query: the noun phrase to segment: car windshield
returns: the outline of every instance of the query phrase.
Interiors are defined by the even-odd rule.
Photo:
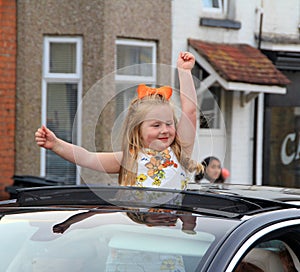
[[[0,246],[1,254],[0,271],[69,271],[71,266],[73,271],[131,271],[194,271],[204,261],[206,257],[238,223],[238,219],[213,218],[186,212],[157,209],[140,210],[101,208],[95,209],[60,209],[48,211],[42,209],[34,212],[29,212],[30,208],[26,208],[22,213],[16,214],[12,213],[3,215],[0,221],[0,231],[1,241]]]

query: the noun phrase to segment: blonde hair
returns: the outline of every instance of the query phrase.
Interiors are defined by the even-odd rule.
[[[122,145],[123,157],[119,174],[119,185],[132,186],[136,184],[137,166],[138,168],[137,159],[139,153],[143,147],[143,143],[141,138],[140,131],[141,126],[146,116],[155,106],[166,105],[170,106],[173,112],[173,117],[175,125],[175,129],[177,130],[177,121],[173,107],[169,101],[159,94],[155,94],[151,95],[147,95],[141,99],[137,98],[133,99],[129,107],[123,126],[123,138]],[[198,173],[203,171],[203,168],[201,164],[189,159],[182,151],[182,145],[176,132],[174,141],[170,146],[178,160],[181,164],[183,168],[191,172],[195,171]]]

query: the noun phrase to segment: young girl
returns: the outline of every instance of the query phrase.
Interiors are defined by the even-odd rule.
[[[202,170],[202,166],[189,159],[193,150],[196,127],[197,98],[191,72],[195,62],[194,56],[188,52],[180,52],[177,63],[180,86],[180,97],[182,112],[179,122],[177,122],[173,108],[170,103],[172,92],[171,87],[151,88],[145,85],[139,85],[137,91],[138,97],[131,102],[124,124],[123,134],[122,151],[118,152],[90,152],[83,148],[64,141],[56,137],[54,133],[43,125],[35,134],[36,143],[40,146],[51,150],[63,158],[82,167],[109,173],[119,173],[119,184],[127,186],[156,187],[162,187],[180,189],[185,189],[188,172],[198,172]]]

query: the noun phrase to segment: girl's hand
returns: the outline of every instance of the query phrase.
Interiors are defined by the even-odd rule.
[[[52,149],[54,146],[57,140],[57,138],[54,133],[43,125],[43,126],[36,131],[35,136],[35,140],[38,146],[43,147],[47,149]]]
[[[182,69],[191,70],[194,66],[195,62],[195,58],[194,55],[188,52],[180,52],[177,62],[177,67],[178,69]]]

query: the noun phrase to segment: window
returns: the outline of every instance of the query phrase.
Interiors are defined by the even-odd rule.
[[[156,81],[156,42],[151,42],[126,39],[121,39],[116,41],[116,89],[118,94],[117,99],[117,116],[128,107],[129,103],[136,94],[136,88],[138,84],[143,83],[149,85],[155,85]]]
[[[204,9],[208,11],[218,12],[222,13],[226,13],[226,10],[227,0],[202,0],[202,4]]]
[[[297,263],[297,258],[295,254],[289,246],[284,242],[280,240],[275,239],[269,241],[260,243],[255,247],[251,249],[248,253],[243,259],[235,270],[235,272],[244,271],[249,271],[245,268],[252,268],[254,269],[250,271],[282,271],[297,272],[296,268],[295,263]]]
[[[269,130],[267,134],[269,143],[268,150],[269,161],[267,165],[269,166],[268,173],[269,177],[269,184],[273,186],[299,187],[300,183],[300,106],[296,107],[291,106],[287,107],[277,106],[269,107],[268,113],[269,123]]]
[[[216,87],[211,87],[210,90],[207,90],[202,94],[200,108],[200,128],[215,129],[220,129],[220,108],[219,108],[221,97],[221,92],[220,88]]]
[[[198,104],[200,109],[199,120],[199,127],[202,129],[221,129],[221,113],[220,109],[221,105],[222,91],[219,86],[212,86],[208,88],[210,89],[206,89],[198,95]],[[196,62],[192,72],[194,78],[194,82],[196,89],[199,89],[201,84],[200,82],[210,75]]]
[[[42,122],[60,138],[68,142],[80,144],[79,123],[74,124],[76,113],[77,115],[77,120],[80,120],[80,109],[77,113],[79,102],[81,95],[82,83],[81,66],[82,42],[80,37],[73,38],[67,37],[45,37],[44,42],[44,57],[43,68],[42,91]],[[75,165],[66,161],[55,154],[52,151],[41,149],[41,175],[47,179],[69,184],[79,183],[79,173],[77,173]]]

